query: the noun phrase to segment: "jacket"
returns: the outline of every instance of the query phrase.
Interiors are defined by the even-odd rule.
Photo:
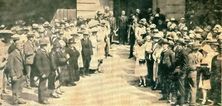
[[[82,50],[82,54],[85,58],[85,56],[89,57],[89,56],[93,55],[93,51],[92,48],[93,48],[91,40],[88,38],[87,39],[83,39],[81,40]]]
[[[37,50],[34,60],[34,65],[38,74],[41,76],[44,74],[47,76],[49,76],[49,74],[51,71],[51,64],[49,56],[45,50],[44,49],[40,49],[38,50]]]
[[[35,55],[35,45],[29,40],[24,44],[23,49],[24,47],[25,60],[25,64],[33,64]]]
[[[8,58],[7,68],[9,72],[9,76],[13,79],[11,80],[15,80],[20,78],[24,75],[23,71],[24,73],[24,58],[20,51],[16,49],[15,50],[11,52]]]

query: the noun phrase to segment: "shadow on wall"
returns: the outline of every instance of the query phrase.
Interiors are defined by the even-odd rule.
[[[37,23],[41,21],[43,19],[49,21],[53,18],[53,16],[58,8],[75,9],[76,9],[76,0],[15,0],[0,0],[0,23],[3,24],[14,24],[15,21],[20,19],[24,20],[28,23],[37,22]],[[41,20],[40,17],[43,17]]]

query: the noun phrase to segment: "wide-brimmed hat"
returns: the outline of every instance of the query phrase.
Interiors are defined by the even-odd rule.
[[[19,35],[16,34],[12,36],[11,37],[13,41],[17,41],[21,39],[20,38]]]
[[[186,45],[186,43],[184,39],[181,38],[177,40],[177,44],[178,43],[182,45]]]
[[[196,50],[200,49],[201,45],[202,44],[197,43],[193,43],[191,47],[192,47],[193,50]]]
[[[40,33],[42,33],[46,30],[42,27],[39,27],[38,32]]]
[[[30,32],[27,33],[27,38],[31,38],[34,37],[34,33],[30,31]]]
[[[196,27],[194,30],[195,33],[202,33],[203,31],[203,29],[199,27]]]
[[[155,24],[151,24],[150,27],[150,29],[155,29],[156,27],[156,25]]]
[[[79,36],[78,33],[74,32],[70,34],[70,36],[77,37]]]
[[[33,25],[32,23],[32,28],[34,29],[38,29],[39,27],[39,25],[34,23]]]
[[[102,24],[106,24],[106,21],[105,20],[101,20],[100,24],[101,23]]]
[[[158,33],[160,31],[158,29],[154,29],[153,31],[154,33]]]
[[[169,44],[169,41],[167,39],[163,39],[162,42],[162,44]]]
[[[202,39],[202,38],[201,34],[195,34],[195,39]]]
[[[88,36],[89,34],[89,32],[87,31],[83,31],[83,35]]]
[[[171,21],[175,21],[177,20],[173,17],[169,20]]]
[[[43,38],[39,40],[39,44],[42,46],[46,46],[48,43],[46,39]]]
[[[72,38],[68,40],[68,44],[75,44],[75,42],[76,44],[75,39]]]
[[[43,27],[47,27],[45,28],[50,27],[51,27],[49,22],[47,20],[45,23],[44,21]]]
[[[140,24],[141,24],[145,25],[147,22],[148,21],[144,18],[140,20],[139,23]]]

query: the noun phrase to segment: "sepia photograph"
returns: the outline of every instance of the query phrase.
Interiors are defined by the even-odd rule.
[[[0,0],[0,106],[222,106],[221,102],[222,80],[222,0]]]

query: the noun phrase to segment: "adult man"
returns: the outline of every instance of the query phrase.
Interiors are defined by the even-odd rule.
[[[169,44],[169,43],[165,38],[163,41],[163,50],[161,54],[160,61],[160,69],[159,73],[161,78],[161,83],[162,87],[161,91],[163,96],[162,97],[160,100],[166,100],[168,98],[170,91],[169,92],[170,88],[170,80],[169,78],[172,73],[174,64],[175,62],[175,56],[174,52],[170,49]]]
[[[186,70],[188,74],[187,78],[188,80],[188,84],[189,88],[188,88],[191,99],[190,102],[190,106],[196,106],[196,101],[197,85],[197,67],[201,65],[200,64],[202,58],[202,54],[198,51],[200,46],[200,44],[195,43],[190,47],[192,47],[192,51],[189,53],[188,57],[188,61],[186,65],[187,65],[186,68],[187,66],[187,70]]]
[[[23,74],[24,66],[24,58],[21,51],[22,49],[22,43],[18,41],[19,38],[17,37],[12,38],[17,40],[15,43],[15,50],[14,48],[10,54],[9,54],[7,67],[9,70],[9,76],[11,77],[12,85],[12,89],[13,103],[14,105],[21,104],[25,104],[26,102],[21,99],[20,100],[20,95],[22,91],[24,79],[24,72]]]
[[[139,19],[140,20],[143,18],[141,13],[140,9],[136,9],[135,15],[139,23]]]
[[[0,48],[1,52],[0,53],[0,94],[2,97],[3,93],[6,93],[6,85],[7,81],[5,72],[6,70],[6,66],[8,55],[8,51],[7,53],[8,47],[8,45],[7,45],[9,36],[11,36],[12,33],[8,33],[6,36],[6,34],[2,34],[5,32],[3,31],[5,30],[0,30],[0,45],[1,45]],[[2,98],[0,98],[0,105],[2,105]],[[1,31],[2,31],[4,32],[3,33],[1,33]]]
[[[212,62],[211,69],[212,67],[211,72],[211,83],[212,87],[211,94],[212,95],[211,99],[213,100],[215,106],[216,105],[217,105],[222,102],[221,99],[221,81],[222,65],[222,40],[220,37],[218,41],[219,45],[219,49],[218,47],[219,53],[219,54],[213,57]]]
[[[38,93],[38,99],[39,103],[44,104],[49,104],[46,94],[47,89],[46,84],[48,77],[51,71],[51,65],[49,57],[49,55],[46,49],[47,45],[47,43],[45,39],[41,39],[39,43],[40,47],[37,51],[35,57],[34,64],[37,72],[39,76],[39,80]]]
[[[135,36],[135,29],[137,24],[137,20],[135,16],[136,15],[131,14],[130,18],[129,16],[128,25],[129,23],[128,34],[129,38],[130,50],[129,58],[132,58],[133,56],[133,50],[135,43],[135,39],[136,41]]]
[[[25,66],[26,74],[25,72],[26,76],[26,86],[27,88],[31,88],[30,83],[30,77],[32,69],[33,61],[34,63],[35,50],[35,46],[33,41],[34,39],[33,40],[34,36],[34,33],[30,32],[27,34],[27,39],[28,39],[24,45],[23,47],[24,51],[25,59]],[[33,81],[32,79],[31,81]]]
[[[174,72],[174,75],[177,76],[178,79],[177,80],[178,87],[177,90],[179,92],[179,96],[178,94],[177,97],[179,101],[177,103],[181,105],[183,105],[185,102],[185,82],[186,72],[185,72],[186,70],[184,66],[186,65],[188,57],[188,55],[191,50],[188,48],[187,47],[185,42],[184,39],[180,39],[176,42],[179,44],[175,47],[175,66],[176,68]]]
[[[91,59],[91,57],[93,54],[92,45],[91,41],[88,36],[89,36],[89,33],[85,31],[83,34],[83,38],[84,37],[81,41],[82,47],[82,52],[81,50],[82,54],[83,61],[84,67],[84,73],[85,75],[89,75],[89,67]]]
[[[122,44],[126,44],[127,42],[127,37],[128,39],[127,34],[127,23],[128,19],[126,15],[125,16],[125,11],[122,11],[121,13],[121,17],[120,15],[118,23],[119,27],[119,43]]]
[[[113,37],[114,35],[115,37],[117,28],[116,21],[115,17],[114,17],[112,12],[110,12],[110,15],[109,20],[108,20],[110,24],[109,23],[110,27],[110,33],[109,36],[111,45],[113,42]]]

